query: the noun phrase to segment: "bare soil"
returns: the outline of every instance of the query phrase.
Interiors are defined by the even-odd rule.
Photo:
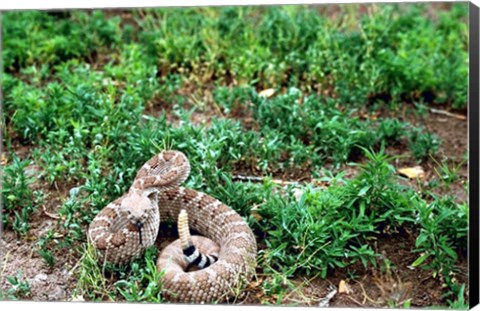
[[[328,274],[326,279],[317,278],[312,280],[302,277],[298,277],[292,281],[295,285],[295,289],[291,291],[281,299],[282,304],[290,305],[319,306],[332,290],[333,285],[338,291],[340,282],[345,282],[348,292],[341,293],[337,292],[329,302],[330,307],[367,307],[372,308],[389,306],[394,307],[402,307],[404,302],[410,301],[411,307],[441,306],[446,304],[442,301],[441,294],[443,289],[441,281],[432,277],[431,272],[417,268],[411,267],[412,262],[419,256],[409,251],[414,247],[415,237],[407,232],[399,232],[395,234],[387,234],[379,236],[375,242],[375,250],[384,256],[377,261],[378,268],[364,268],[360,263],[347,269],[337,269]],[[260,301],[276,304],[278,297],[262,297],[261,291],[254,287],[246,291],[242,302],[246,304],[256,304]],[[459,281],[467,282],[467,269]],[[466,258],[462,258],[463,262],[466,268]],[[258,286],[262,282],[251,282]],[[388,260],[392,263],[387,265]],[[353,276],[350,271],[354,271]]]

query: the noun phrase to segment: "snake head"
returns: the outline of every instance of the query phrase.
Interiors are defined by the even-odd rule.
[[[121,207],[123,211],[127,214],[128,220],[137,226],[145,223],[150,215],[150,212],[156,207],[157,195],[158,193],[154,192],[147,195],[142,195],[135,193],[128,195],[121,203]]]
[[[158,194],[155,190],[151,192],[132,192],[123,199],[121,203],[121,208],[127,215],[129,221],[136,226],[139,237],[139,243],[143,245],[142,233],[142,229],[144,225],[151,216],[151,211],[157,208],[158,202]]]

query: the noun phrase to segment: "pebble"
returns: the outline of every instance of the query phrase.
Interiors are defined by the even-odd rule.
[[[29,164],[24,170],[25,175],[28,177],[32,177],[38,175],[40,170],[40,166],[33,164]]]
[[[51,300],[61,300],[65,299],[66,295],[66,293],[64,289],[58,286],[53,289],[52,293],[50,293],[48,294],[48,298]]]
[[[76,302],[81,302],[85,301],[84,297],[81,295],[77,296],[74,296],[71,300],[71,301]]]
[[[41,274],[37,274],[34,278],[34,281],[39,282],[45,282],[48,278],[49,277],[45,274],[43,273],[39,273]]]

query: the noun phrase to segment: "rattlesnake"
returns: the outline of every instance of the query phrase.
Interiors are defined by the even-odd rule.
[[[179,186],[190,174],[190,165],[185,155],[178,151],[163,151],[146,162],[138,172],[128,192],[108,205],[98,213],[90,225],[88,234],[89,240],[99,252],[102,259],[117,264],[124,264],[141,255],[146,248],[154,244],[159,231],[160,220],[175,219],[179,218],[179,230],[182,237],[165,248],[159,256],[157,263],[158,269],[165,271],[162,280],[163,295],[170,301],[199,303],[220,301],[226,298],[242,287],[254,273],[257,247],[253,233],[241,216],[218,200],[204,193]],[[199,266],[209,266],[201,270],[186,272],[186,268],[192,261]],[[196,236],[190,237],[186,215],[190,218],[189,226],[205,237]]]

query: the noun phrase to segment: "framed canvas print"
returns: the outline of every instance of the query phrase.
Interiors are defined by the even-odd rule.
[[[466,309],[478,304],[478,77],[478,6],[468,2],[320,3],[181,6],[77,9],[72,8],[5,10],[1,12],[2,41],[2,150],[0,299],[6,301],[61,301],[76,305],[92,302],[171,304],[205,304],[356,308],[425,308]]]

